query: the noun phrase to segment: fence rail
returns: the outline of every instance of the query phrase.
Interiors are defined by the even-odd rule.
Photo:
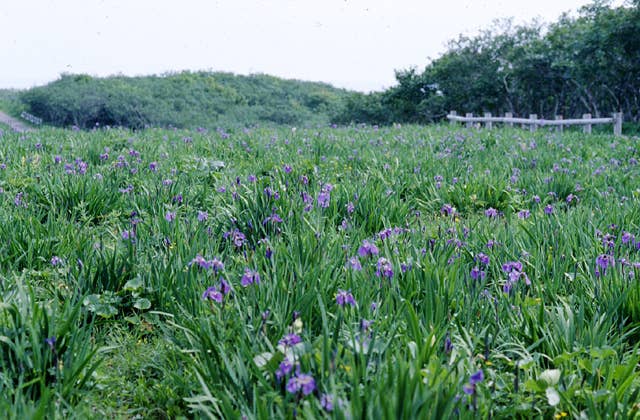
[[[599,124],[613,124],[613,129],[614,135],[619,136],[622,134],[622,113],[613,113],[611,118],[591,118],[591,114],[583,114],[582,119],[565,119],[561,116],[556,116],[554,120],[539,119],[536,114],[532,114],[527,118],[519,118],[515,117],[510,113],[506,113],[504,117],[493,117],[490,113],[486,113],[481,117],[474,117],[472,113],[468,113],[464,116],[458,116],[456,111],[451,111],[447,117],[453,125],[458,122],[466,123],[469,128],[475,123],[483,124],[491,130],[493,123],[503,123],[508,126],[513,126],[514,124],[529,125],[531,131],[535,131],[538,127],[551,126],[555,126],[558,131],[562,131],[564,126],[579,125],[583,125],[583,132],[590,134],[592,131],[592,125]]]
[[[26,112],[22,112],[20,116],[25,120],[33,124],[37,125],[41,125],[43,121],[42,119],[35,116],[31,114]]]

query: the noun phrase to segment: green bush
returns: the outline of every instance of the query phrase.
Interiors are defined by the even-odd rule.
[[[83,129],[99,126],[119,126],[138,129],[148,126],[192,127],[247,126],[261,123],[307,125],[328,124],[333,111],[347,92],[325,84],[285,80],[263,75],[240,76],[225,73],[183,72],[159,76],[137,77],[116,76],[105,78],[96,78],[86,75],[62,75],[60,79],[45,86],[33,88],[20,94],[20,98],[30,112],[40,117],[48,124],[63,127],[75,126]]]

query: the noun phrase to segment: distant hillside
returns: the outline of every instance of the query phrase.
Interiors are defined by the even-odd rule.
[[[322,83],[286,80],[266,75],[256,75],[244,76],[218,72],[182,72],[173,74],[136,77],[114,76],[105,78],[66,74],[54,82],[22,92],[20,98],[27,111],[43,119],[45,123],[57,126],[76,126],[83,128],[106,125],[139,128],[148,126],[203,127],[245,126],[261,123],[303,125],[327,124],[350,92]]]

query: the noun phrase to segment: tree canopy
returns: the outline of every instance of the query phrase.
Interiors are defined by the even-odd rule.
[[[397,85],[383,92],[369,95],[356,94],[347,101],[342,112],[337,115],[339,122],[364,122],[377,123],[406,122],[430,122],[443,118],[449,110],[478,113],[489,112],[496,114],[511,112],[516,115],[536,114],[549,117],[554,115],[579,116],[583,113],[590,113],[595,116],[607,116],[612,112],[623,111],[626,120],[638,122],[640,118],[640,1],[636,0],[620,7],[612,7],[609,1],[596,1],[580,9],[575,17],[565,14],[552,24],[531,23],[523,25],[513,25],[511,21],[497,22],[494,27],[473,37],[462,36],[450,42],[445,54],[430,62],[421,73],[415,68],[396,72]]]

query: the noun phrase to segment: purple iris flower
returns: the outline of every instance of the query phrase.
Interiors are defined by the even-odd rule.
[[[384,229],[378,233],[378,237],[383,241],[391,236],[392,232],[393,231],[389,228],[386,228]]]
[[[529,210],[525,209],[526,210],[522,210],[517,213],[519,219],[525,219],[529,218],[531,214]]]
[[[214,287],[212,286],[206,289],[202,296],[202,299],[205,300],[209,299],[216,302],[221,303],[222,303],[223,298],[223,294]]]
[[[478,371],[471,375],[469,382],[471,385],[475,385],[483,381],[484,379],[484,374],[482,370],[478,370]]]
[[[441,213],[444,215],[449,216],[453,215],[455,212],[455,208],[449,204],[444,204],[441,209]]]
[[[278,368],[275,373],[276,377],[279,381],[281,380],[292,371],[293,366],[292,363],[285,359],[280,364]]]
[[[352,214],[355,210],[355,207],[353,202],[349,202],[347,205],[347,210],[348,214]]]
[[[320,401],[321,406],[324,410],[328,412],[332,412],[334,408],[334,404],[333,401],[334,399],[332,395],[328,394],[322,394]]]
[[[445,354],[450,354],[453,349],[453,345],[449,335],[449,333],[447,333],[445,337],[444,344],[444,350]]]
[[[127,240],[131,239],[131,240],[135,239],[135,230],[124,230],[121,232],[121,236],[123,240]]]
[[[243,275],[241,279],[241,284],[244,288],[252,284],[259,284],[260,282],[260,276],[258,272],[250,269],[246,267]]]
[[[347,304],[351,305],[352,306],[356,306],[356,302],[351,292],[340,289],[339,289],[336,295],[336,302],[339,306],[343,307]]]
[[[228,231],[223,234],[223,238],[226,239],[231,239],[234,245],[238,248],[242,247],[246,241],[246,236],[236,228],[236,229],[229,231]]]
[[[530,285],[531,282],[527,274],[523,272],[523,266],[521,262],[517,261],[511,261],[513,262],[508,262],[502,265],[502,269],[508,275],[508,279],[507,283],[503,287],[503,291],[506,293],[510,292],[513,285],[520,279],[524,279],[526,285]]]
[[[23,192],[18,192],[20,193],[17,193],[14,199],[14,205],[17,207],[22,207],[26,208],[27,206],[27,204],[25,200],[24,201],[24,196],[25,196]]]
[[[352,257],[348,260],[347,265],[349,267],[355,271],[360,271],[362,270],[362,266],[357,256],[353,256],[355,257]]]
[[[197,219],[199,222],[203,222],[207,220],[208,218],[208,212],[204,211],[198,211],[197,215]]]
[[[494,208],[488,208],[490,209],[486,209],[484,213],[486,217],[490,218],[494,218],[498,217],[498,211]]]
[[[300,390],[304,396],[308,395],[312,393],[316,388],[315,380],[311,375],[299,373],[291,377],[287,383],[286,388],[289,393],[298,393]]]
[[[288,334],[286,334],[279,342],[279,344],[284,346],[287,347],[291,347],[302,342],[302,340],[300,336],[296,334],[292,333]]]
[[[599,255],[596,259],[596,274],[599,275],[601,274],[604,275],[609,267],[613,267],[615,263],[615,261],[614,257],[607,254],[601,254],[603,255]]]
[[[358,250],[358,254],[362,257],[372,256],[376,256],[380,253],[376,245],[366,240],[364,240],[362,244],[359,248]]]
[[[51,350],[55,350],[56,338],[57,337],[53,336],[45,339],[45,344],[47,344]]]
[[[329,192],[322,192],[318,195],[317,199],[317,203],[319,207],[324,208],[328,208],[329,206],[330,200],[330,196]]]
[[[478,268],[476,265],[475,267],[473,267],[470,273],[471,278],[474,280],[483,279],[486,277],[486,273]]]
[[[472,395],[476,393],[476,385],[484,380],[484,375],[482,370],[478,370],[478,371],[471,375],[469,382],[469,383],[464,385],[463,388],[463,392],[468,395]]]
[[[221,276],[220,281],[220,290],[223,295],[226,295],[230,293],[231,291],[231,287],[229,283],[223,278]]]
[[[390,261],[383,257],[382,257],[378,259],[376,275],[379,277],[384,277],[389,278],[393,277],[394,272],[393,271],[393,267]]]

